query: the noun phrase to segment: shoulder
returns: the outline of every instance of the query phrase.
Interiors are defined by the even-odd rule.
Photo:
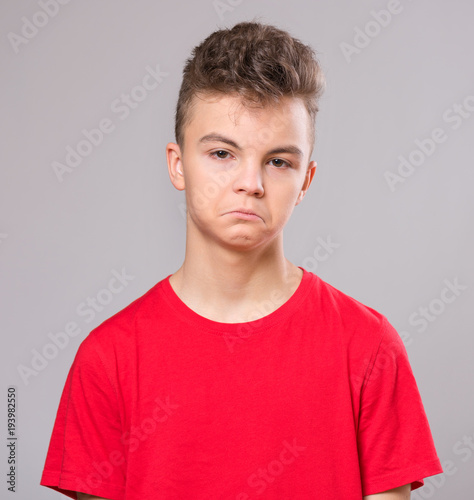
[[[356,328],[385,329],[388,322],[386,318],[383,314],[371,307],[361,302],[330,284],[326,282],[316,275],[311,272],[313,284],[310,295],[310,301],[313,308],[323,317],[325,321],[333,324],[342,326],[350,330]]]
[[[109,357],[113,355],[117,356],[121,353],[131,353],[131,350],[136,342],[137,331],[140,331],[143,324],[156,319],[162,309],[162,297],[161,290],[164,278],[139,297],[92,329],[81,343],[78,350],[77,357],[81,358],[90,357]]]
[[[350,353],[364,358],[368,356],[372,358],[383,352],[389,352],[396,357],[406,354],[405,347],[400,336],[384,314],[345,293],[311,273],[312,286],[307,298],[306,309],[325,336],[330,335],[332,340],[336,345]]]
[[[410,374],[411,370],[405,345],[397,331],[383,314],[348,295],[314,275],[314,285],[311,292],[311,304],[315,306],[314,315],[319,314],[322,320],[318,322],[321,334],[325,336],[325,342],[330,342],[333,347],[333,352],[343,356],[351,375],[351,382],[358,390],[370,380],[382,382],[399,371]],[[382,372],[384,377],[378,376]],[[378,387],[376,383],[372,387]]]

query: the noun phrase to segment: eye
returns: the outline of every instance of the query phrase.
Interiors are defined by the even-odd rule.
[[[227,151],[223,150],[218,150],[213,152],[212,153],[211,151],[210,156],[220,159],[227,159],[229,155],[229,154]]]
[[[274,165],[275,166],[279,168],[284,167],[282,166],[290,167],[289,163],[279,158],[277,158],[270,160],[270,164],[272,161]]]

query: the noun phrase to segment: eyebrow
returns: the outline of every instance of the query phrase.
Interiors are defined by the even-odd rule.
[[[198,142],[200,143],[215,142],[222,142],[227,144],[239,151],[243,150],[235,141],[219,134],[215,133],[210,133],[200,138]],[[292,145],[286,145],[277,147],[267,152],[268,155],[280,154],[282,153],[293,154],[302,157],[303,153],[299,147]]]

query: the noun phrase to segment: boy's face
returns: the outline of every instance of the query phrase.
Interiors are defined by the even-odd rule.
[[[179,190],[185,189],[188,215],[188,237],[198,233],[204,238],[237,250],[250,250],[270,242],[277,236],[282,237],[282,230],[289,219],[294,208],[303,198],[314,176],[317,163],[309,159],[311,153],[309,117],[302,101],[298,98],[284,97],[278,104],[261,108],[244,108],[240,96],[215,96],[195,99],[190,120],[184,131],[184,150],[174,143],[167,144],[167,155],[169,172],[172,183]],[[239,209],[245,209],[258,215],[250,219],[233,212]]]

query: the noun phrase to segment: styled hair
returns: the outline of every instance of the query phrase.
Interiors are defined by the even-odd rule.
[[[278,101],[283,96],[300,97],[304,103],[310,120],[311,148],[314,143],[315,121],[318,110],[318,101],[325,88],[325,79],[319,63],[312,48],[293,37],[287,32],[273,26],[254,22],[241,22],[228,29],[222,29],[214,32],[194,48],[184,67],[175,116],[175,131],[176,141],[180,147],[184,147],[184,128],[190,121],[193,99],[200,96],[233,94],[241,97],[244,103],[264,106]]]

